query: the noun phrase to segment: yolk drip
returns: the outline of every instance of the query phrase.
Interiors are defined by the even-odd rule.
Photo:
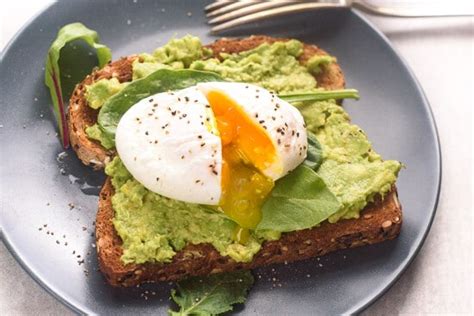
[[[273,180],[263,175],[260,171],[270,166],[276,157],[275,147],[263,128],[253,122],[241,108],[225,95],[215,90],[206,95],[216,118],[217,126],[221,137],[223,157],[222,176],[221,184],[223,192],[219,205],[225,213],[240,225],[234,236],[237,241],[245,243],[249,233],[247,229],[254,229],[261,220],[261,208],[266,197],[274,186]]]

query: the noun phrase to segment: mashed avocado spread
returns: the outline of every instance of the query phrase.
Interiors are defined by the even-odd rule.
[[[99,109],[107,100],[109,98],[123,89],[128,83],[120,83],[117,78],[112,78],[110,79],[102,79],[98,81],[91,85],[86,85],[86,89],[85,96],[87,100],[90,107],[94,109]]]
[[[167,262],[187,244],[210,243],[223,255],[227,255],[239,262],[250,262],[264,240],[278,239],[280,235],[276,232],[252,232],[249,241],[244,245],[235,242],[232,237],[236,224],[222,214],[205,206],[186,203],[169,199],[149,191],[130,176],[118,157],[106,166],[106,173],[111,176],[115,192],[112,201],[115,212],[114,225],[123,242],[124,253],[121,259],[126,263]],[[309,131],[314,132],[323,149],[323,161],[317,172],[341,204],[340,210],[328,218],[329,222],[335,222],[342,218],[357,218],[360,212],[375,195],[387,193],[395,182],[401,165],[398,161],[389,160],[385,161],[375,152],[363,131],[357,126],[351,123],[348,115],[341,106],[332,101],[294,103],[302,113]],[[216,72],[228,80],[254,83],[276,92],[301,92],[314,90],[317,84],[312,74],[320,72],[322,68],[335,60],[330,56],[315,56],[302,66],[297,59],[302,52],[303,45],[297,40],[262,45],[249,51],[237,54],[221,54],[222,59],[208,58],[211,54],[196,37],[187,36],[171,41],[151,54],[142,54],[133,65],[133,79],[141,78],[160,68],[181,69],[186,68]],[[99,107],[122,86],[112,79],[99,81],[88,87],[86,97],[90,104]],[[85,129],[89,137],[101,141],[101,132],[96,124]],[[112,145],[101,143],[108,148]]]
[[[112,204],[115,211],[114,225],[123,242],[124,253],[121,259],[126,263],[143,263],[149,261],[167,262],[171,260],[175,253],[180,250],[187,244],[211,243],[222,255],[227,255],[239,262],[247,262],[252,260],[252,256],[260,249],[261,241],[257,241],[256,237],[252,236],[246,245],[242,245],[232,240],[232,234],[237,225],[221,213],[205,206],[181,202],[164,197],[149,191],[133,178],[121,162],[118,157],[106,166],[106,173],[112,177],[112,183],[116,191],[112,198]]]

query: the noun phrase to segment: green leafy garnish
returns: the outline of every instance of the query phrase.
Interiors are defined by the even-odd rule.
[[[218,274],[214,274],[204,278],[195,277],[184,280],[177,283],[177,291],[173,289],[171,294],[172,298],[181,309],[178,311],[169,310],[169,315],[176,316],[199,315],[199,316],[216,315],[233,310],[232,304],[245,303],[247,293],[255,280],[250,271],[238,271],[236,272]]]
[[[310,132],[309,131],[307,137],[308,143],[307,156],[305,161],[304,162],[305,165],[309,167],[315,171],[317,171],[317,170],[321,164],[322,160],[322,149],[320,144],[315,135]]]
[[[304,164],[302,164],[289,174],[276,182],[275,186],[262,208],[262,219],[256,229],[259,230],[270,230],[282,232],[287,232],[305,229],[313,227],[319,224],[340,209],[341,205],[339,201],[336,197],[328,188],[323,180],[315,171]]]
[[[193,86],[200,82],[224,81],[219,75],[213,73],[193,70],[178,70],[160,69],[145,77],[132,82],[105,102],[102,106],[98,116],[98,123],[106,138],[108,138],[109,143],[114,144],[116,128],[120,119],[127,110],[139,101],[154,94],[167,91],[182,89]]]
[[[66,121],[66,102],[70,97],[75,85],[91,72],[92,69],[97,66],[101,67],[111,60],[111,52],[109,48],[99,43],[99,38],[97,33],[80,23],[73,23],[65,26],[60,29],[56,38],[49,49],[46,60],[45,73],[45,83],[49,88],[57,121],[63,145],[66,149],[69,145],[69,138]]]
[[[312,101],[321,101],[333,99],[343,99],[348,98],[355,99],[359,99],[359,95],[357,90],[353,89],[343,89],[339,90],[322,90],[310,92],[296,93],[290,93],[280,94],[277,96],[286,101],[291,103],[295,102]]]

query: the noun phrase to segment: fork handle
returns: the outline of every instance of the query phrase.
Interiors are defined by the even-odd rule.
[[[468,5],[466,1],[420,1],[404,2],[400,4],[387,5],[383,4],[378,5],[373,2],[369,2],[365,0],[353,0],[352,6],[361,10],[362,11],[378,15],[401,17],[431,17],[454,16],[474,16],[474,6],[471,1]]]

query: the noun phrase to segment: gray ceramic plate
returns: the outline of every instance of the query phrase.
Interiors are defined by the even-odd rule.
[[[114,289],[108,286],[97,269],[93,233],[98,191],[104,177],[81,164],[71,150],[64,153],[56,136],[56,127],[51,113],[49,94],[43,83],[44,57],[60,26],[77,20],[98,31],[103,42],[111,48],[115,58],[133,53],[152,50],[172,37],[192,33],[206,42],[214,40],[208,33],[203,14],[204,1],[105,1],[61,1],[52,5],[30,22],[14,39],[3,53],[0,68],[0,135],[1,213],[0,222],[5,243],[20,263],[42,286],[74,311],[86,313],[115,314],[127,313],[164,314],[169,306],[168,296],[170,285],[153,285],[129,289]],[[244,35],[259,33],[296,38],[319,45],[337,57],[347,77],[347,86],[360,89],[361,101],[344,103],[355,122],[364,128],[375,147],[384,157],[402,161],[407,167],[401,173],[398,182],[399,193],[404,212],[404,222],[401,234],[397,240],[374,246],[360,248],[294,264],[261,269],[255,275],[260,275],[245,305],[237,308],[239,314],[281,315],[337,314],[361,311],[388,289],[416,255],[428,231],[435,213],[441,175],[440,151],[435,124],[428,104],[416,79],[382,34],[355,12],[328,11],[292,16],[242,28],[226,35]]]

